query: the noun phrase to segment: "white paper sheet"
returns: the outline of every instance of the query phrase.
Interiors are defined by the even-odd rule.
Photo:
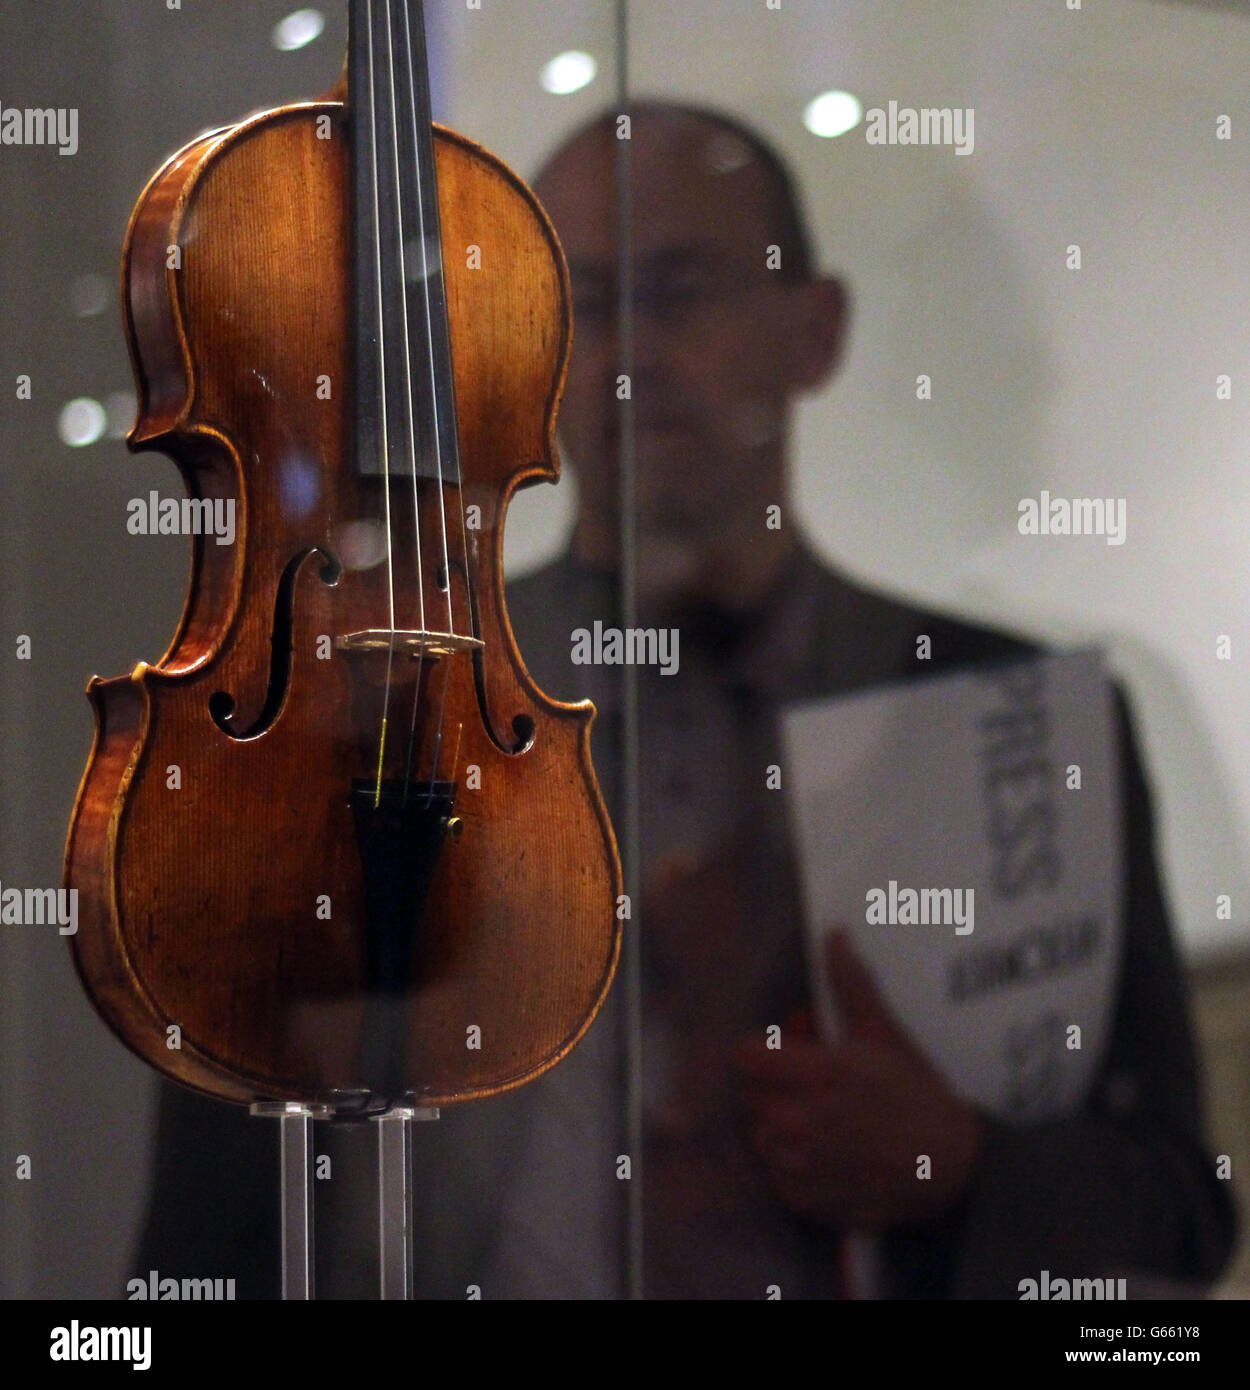
[[[959,1095],[997,1117],[1028,1123],[1076,1109],[1089,1089],[1108,1038],[1120,950],[1121,884],[1120,804],[1111,689],[1097,654],[1079,653],[971,669],[792,708],[782,718],[786,755],[783,779],[800,857],[813,992],[824,1036],[834,1041],[841,1035],[827,980],[823,939],[830,926],[843,925],[897,1019]]]

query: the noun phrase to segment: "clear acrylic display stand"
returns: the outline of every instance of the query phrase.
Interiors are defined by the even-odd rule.
[[[412,1124],[416,1121],[437,1120],[440,1113],[437,1108],[401,1104],[374,1118],[378,1131],[378,1179],[380,1296],[381,1300],[403,1300],[413,1298],[413,1243],[411,1238],[413,1209]]]
[[[280,1126],[282,1293],[283,1300],[309,1300],[315,1298],[313,1163],[313,1121],[337,1118],[331,1105],[296,1102],[257,1102],[249,1108],[253,1116],[278,1119]],[[378,1128],[378,1210],[380,1298],[386,1301],[413,1298],[412,1216],[412,1123],[439,1119],[439,1109],[405,1102],[391,1106],[385,1113],[368,1117]]]

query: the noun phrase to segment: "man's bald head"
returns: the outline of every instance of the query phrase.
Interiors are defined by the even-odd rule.
[[[677,172],[704,180],[730,204],[739,204],[742,192],[758,201],[771,241],[782,249],[779,277],[784,282],[803,282],[814,273],[811,245],[795,180],[786,162],[760,135],[733,118],[707,107],[650,100],[628,105],[623,112],[606,110],[574,131],[548,157],[534,179],[534,188],[545,202],[545,190],[557,187],[570,170],[584,183],[589,167],[601,169],[604,190],[614,190],[621,115],[629,116],[632,154],[648,162],[669,159]]]

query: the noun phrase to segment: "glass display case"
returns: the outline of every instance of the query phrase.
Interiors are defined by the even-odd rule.
[[[543,1052],[462,1102],[429,1083],[440,1117],[407,1126],[413,1296],[452,1299],[1243,1297],[1250,1284],[1233,1214],[1245,1164],[1250,678],[1245,674],[1248,152],[1244,104],[1250,21],[1240,4],[893,0],[424,0],[434,118],[507,165],[498,211],[446,190],[473,157],[439,136],[444,238],[398,226],[392,309],[444,274],[466,469],[492,448],[524,477],[501,537],[507,616],[486,587],[469,630],[515,647],[542,699],[595,702],[587,740],[597,791],[545,767],[498,814],[525,852],[500,867],[494,953],[418,933],[398,991],[406,1019],[543,1037]],[[349,135],[348,23],[422,22],[419,5],[15,0],[0,13],[3,363],[0,417],[0,1158],[5,1166],[0,1284],[5,1299],[277,1298],[282,1290],[279,1129],[246,1103],[289,1099],[243,1077],[228,1100],[159,1055],[194,1014],[267,1022],[271,983],[229,984],[231,962],[269,960],[267,892],[286,869],[337,860],[306,789],[319,744],[280,778],[235,778],[225,745],[260,753],[300,719],[301,652],[330,600],[307,555],[382,585],[377,535],[344,511],[297,543],[292,516],[319,516],[300,469],[349,467],[371,387],[335,390],[375,331],[324,317],[359,284],[369,224],[360,182],[321,203],[314,143],[273,145],[274,171],[180,224],[168,267],[139,266],[214,338],[250,427],[277,401],[266,447],[238,461],[281,500],[246,512],[237,474],[204,472],[191,494],[217,500],[215,535],[189,524],[177,468],[158,450],[127,452],[126,434],[164,409],[154,360],[130,362],[118,270],[131,207],[170,155],[260,111],[319,101]],[[180,770],[187,804],[116,802],[97,870],[66,866],[66,838],[94,738],[84,683],[160,662],[180,628],[194,555],[204,622],[253,625],[265,656],[253,701],[202,709],[203,762]],[[378,1124],[345,1102],[309,1128],[318,1298],[378,1297]],[[467,649],[452,657],[483,726],[438,733],[429,776],[468,831],[433,869],[437,912],[479,941],[447,856],[482,853],[462,764],[488,743],[515,761],[547,755]],[[309,952],[301,1046],[325,1064],[321,1103],[353,1078],[328,1060],[349,1012],[384,988],[330,949],[330,907],[288,939]],[[212,238],[224,273],[276,198],[290,235],[236,304],[196,278]],[[152,851],[151,887],[133,934],[165,964],[98,966],[134,906],[119,887],[122,832]],[[558,828],[573,805],[603,808],[595,885]],[[286,400],[268,366],[327,352],[324,394]],[[488,565],[503,514],[430,573],[431,590],[459,597],[456,555]],[[403,132],[373,188],[380,230],[416,156]],[[115,998],[128,987],[147,1004],[148,1060],[118,1040]],[[579,1026],[542,1021],[552,982],[583,971]],[[496,987],[489,1017],[445,1004],[455,970]],[[366,872],[377,899],[412,877],[407,841]],[[254,934],[213,934],[242,867]],[[324,406],[336,445],[310,465],[295,445]],[[420,491],[474,508],[486,494],[435,470]],[[517,426],[493,372],[524,357],[513,386],[534,427]],[[268,589],[255,576],[270,522],[287,544]],[[558,484],[539,476],[556,379]],[[207,432],[231,433],[206,384],[195,399]],[[195,845],[171,827],[192,798],[206,817]],[[257,813],[275,840],[243,847],[240,812]],[[563,912],[600,914],[595,940],[558,925]],[[426,614],[397,621],[393,580],[388,629],[428,638]],[[503,225],[533,194],[531,243]],[[542,316],[567,298],[573,320],[566,375],[561,320]],[[320,716],[345,719],[349,697],[335,686]],[[509,344],[485,321],[506,300]],[[438,347],[433,319],[408,359]],[[533,955],[545,923],[555,965]],[[176,952],[211,937],[194,967]]]

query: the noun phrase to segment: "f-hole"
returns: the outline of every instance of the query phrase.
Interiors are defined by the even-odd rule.
[[[536,726],[532,717],[519,713],[511,720],[515,741],[507,742],[498,735],[488,706],[482,648],[476,648],[472,655],[475,689],[483,725],[492,742],[503,753],[513,756],[525,753],[533,746]],[[481,627],[476,591],[467,584],[473,636],[481,640]],[[459,558],[452,558],[450,564],[467,580],[466,568]]]
[[[298,572],[306,559],[314,554],[321,557],[320,579],[328,586],[337,585],[341,574],[341,564],[332,553],[313,547],[297,553],[285,567],[277,590],[271,638],[271,665],[265,701],[254,723],[244,730],[237,729],[233,723],[237,700],[226,691],[218,691],[210,696],[208,709],[216,726],[228,737],[236,741],[252,739],[266,732],[276,721],[283,707],[289,687],[292,652],[293,606],[294,588]]]

